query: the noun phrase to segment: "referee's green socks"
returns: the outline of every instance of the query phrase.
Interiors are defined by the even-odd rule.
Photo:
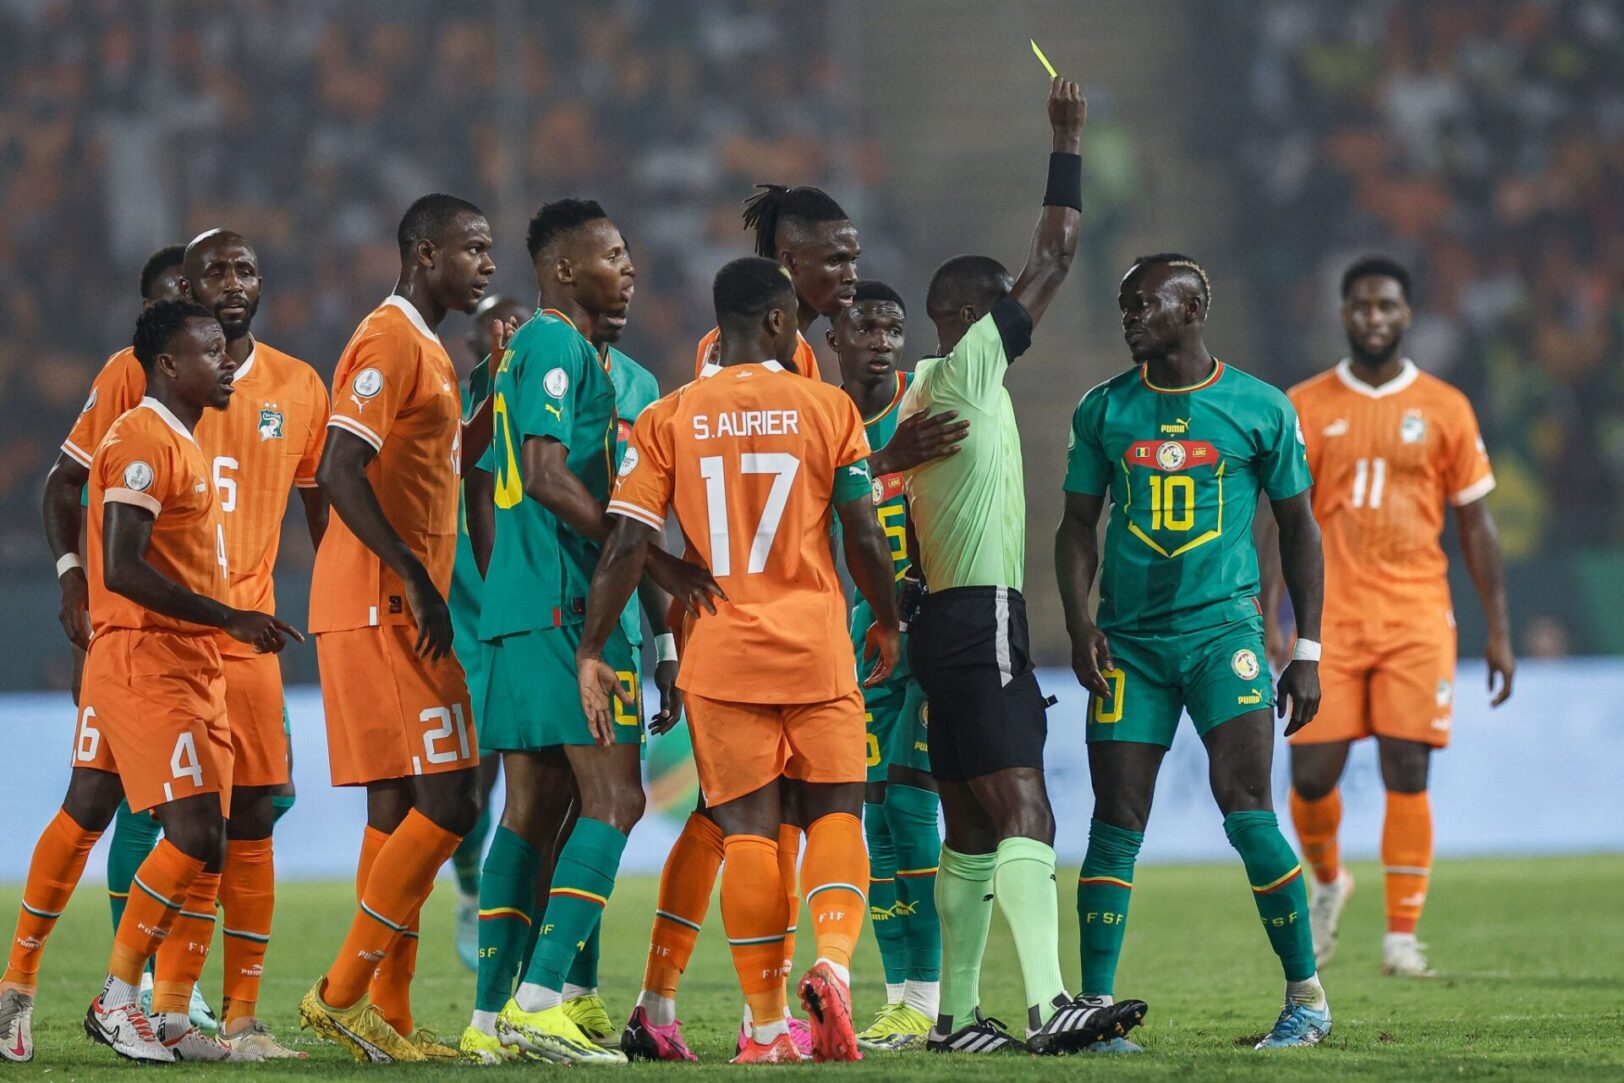
[[[1121,828],[1095,818],[1091,821],[1088,847],[1079,876],[1077,902],[1080,932],[1083,994],[1090,996],[1113,996],[1116,969],[1123,942],[1137,855],[1144,839],[1143,833]]]
[[[115,933],[123,914],[136,870],[151,852],[157,842],[161,829],[156,819],[146,812],[133,813],[126,799],[118,807],[108,853],[107,876],[109,900],[113,925]]]
[[[863,821],[869,860],[868,896],[871,926],[879,949],[887,992],[886,1003],[895,1003],[902,999],[906,974],[907,952],[903,923],[898,913],[897,858],[884,804],[865,803]]]
[[[1032,838],[1014,837],[1003,839],[995,852],[994,895],[1012,933],[1025,987],[1029,1029],[1037,1030],[1056,1012],[1055,1000],[1067,998],[1059,964],[1058,902],[1055,875],[1056,856],[1051,846]]]
[[[495,1017],[513,993],[514,982],[523,958],[536,908],[536,885],[540,862],[539,854],[525,839],[501,825],[495,829],[479,881],[479,948],[475,1005],[473,1024],[486,1034],[494,1034]]]
[[[906,981],[913,989],[909,1004],[931,1018],[938,1010],[934,1003],[935,983],[939,982],[942,950],[940,925],[935,900],[937,871],[942,847],[938,821],[939,798],[936,792],[891,782],[887,785],[884,811],[895,853],[897,902],[895,911],[900,921],[906,947]]]
[[[944,1036],[973,1021],[980,1002],[979,977],[992,915],[994,874],[997,858],[995,854],[960,854],[945,845],[941,846],[936,889],[936,902],[941,924],[942,950],[942,979],[937,1031]]]
[[[1273,811],[1258,810],[1232,813],[1224,818],[1224,828],[1231,844],[1241,856],[1261,919],[1275,953],[1280,959],[1288,982],[1305,981],[1316,974],[1316,966],[1308,914],[1308,899],[1301,867],[1294,852],[1283,836]]]
[[[540,932],[527,972],[515,996],[521,1009],[527,1012],[541,1011],[561,1003],[565,977],[579,949],[599,921],[614,886],[627,836],[606,822],[583,817],[578,820],[557,859]]]

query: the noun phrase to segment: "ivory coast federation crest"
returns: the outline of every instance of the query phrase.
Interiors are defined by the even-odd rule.
[[[284,414],[276,408],[276,404],[267,403],[260,411],[257,426],[257,430],[262,441],[284,438]]]

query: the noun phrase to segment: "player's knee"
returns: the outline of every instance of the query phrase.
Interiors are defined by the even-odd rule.
[[[1405,793],[1419,793],[1427,790],[1430,762],[1430,751],[1426,746],[1411,742],[1384,742],[1380,748],[1380,764],[1385,788],[1390,792]]]
[[[194,816],[178,822],[171,816],[165,824],[165,836],[171,844],[187,856],[205,863],[205,870],[210,872],[221,871],[224,863],[226,832],[225,820],[218,816]]]
[[[642,817],[646,809],[646,797],[641,786],[634,786],[625,788],[614,796],[607,822],[623,833],[629,833],[631,829]]]
[[[1033,839],[1049,845],[1053,844],[1055,833],[1055,822],[1050,808],[1046,802],[1039,806],[1023,807],[1002,818],[1003,822],[998,825],[1001,839],[1018,837]]]
[[[1318,801],[1329,795],[1337,787],[1337,777],[1327,777],[1323,772],[1301,769],[1294,765],[1292,772],[1292,787],[1298,796],[1308,801]]]
[[[1224,815],[1246,811],[1268,811],[1273,808],[1268,778],[1239,778],[1213,779],[1212,789],[1215,800]]]

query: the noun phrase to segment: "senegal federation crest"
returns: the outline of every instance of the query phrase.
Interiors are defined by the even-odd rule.
[[[1182,443],[1175,441],[1165,441],[1158,446],[1155,453],[1158,466],[1167,471],[1176,471],[1185,465],[1188,453]]]
[[[1244,648],[1235,652],[1232,658],[1232,671],[1243,680],[1249,681],[1255,679],[1259,674],[1260,668],[1257,656],[1253,650]]]
[[[268,404],[260,410],[257,426],[258,435],[262,441],[284,438],[284,415],[272,405]]]

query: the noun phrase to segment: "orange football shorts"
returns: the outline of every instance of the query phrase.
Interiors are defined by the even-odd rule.
[[[285,701],[279,655],[254,653],[246,655],[224,654],[227,716],[235,754],[234,783],[238,787],[284,785],[290,778],[288,739],[284,726]]]
[[[1323,654],[1320,669],[1322,699],[1318,714],[1310,724],[1289,739],[1292,744],[1340,742],[1373,736],[1412,741],[1439,748],[1447,746],[1452,724],[1457,635],[1451,610],[1424,612],[1415,621],[1327,625],[1323,632]]]
[[[705,803],[711,808],[749,794],[782,776],[813,783],[863,782],[866,778],[866,734],[862,694],[855,690],[834,700],[804,704],[751,704],[715,700],[689,693],[684,701],[692,739],[695,762]]]

